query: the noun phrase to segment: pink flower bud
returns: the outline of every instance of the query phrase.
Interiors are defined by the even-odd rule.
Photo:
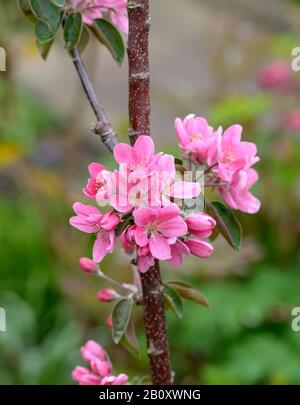
[[[185,245],[187,246],[190,251],[190,253],[194,255],[202,258],[206,258],[210,256],[213,252],[213,246],[209,243],[206,241],[200,239],[194,238],[192,238],[185,241]]]
[[[90,373],[82,376],[79,382],[80,385],[102,385],[102,381],[101,378],[91,373]]]
[[[101,302],[110,302],[114,300],[119,297],[119,295],[115,290],[111,289],[102,289],[104,290],[100,290],[97,295],[97,299]]]
[[[103,348],[97,343],[95,341],[89,340],[85,345],[81,347],[81,355],[84,360],[88,362],[89,362],[93,360],[105,360],[106,358],[106,354]]]
[[[105,377],[109,375],[111,371],[112,368],[110,363],[106,361],[97,360],[93,360],[90,362],[90,366],[93,372],[101,377]]]
[[[80,268],[86,273],[89,274],[97,274],[98,272],[98,267],[91,259],[83,257],[79,261]]]
[[[150,251],[148,246],[143,246],[145,247],[138,247],[137,251],[137,255],[140,257],[144,257],[149,255]]]
[[[112,328],[112,315],[109,315],[106,321],[106,325],[110,328]]]
[[[88,369],[84,367],[78,366],[73,370],[72,375],[72,379],[77,382],[80,382],[81,378],[85,375],[90,373],[89,369]]]
[[[211,217],[208,215],[204,213],[192,213],[186,218],[186,222],[189,231],[197,236],[205,238],[210,237],[213,229],[216,225],[216,221]]]
[[[128,380],[128,376],[124,374],[121,374],[116,377],[114,376],[108,376],[103,378],[101,384],[102,385],[121,385],[126,384]]]
[[[277,90],[286,91],[292,88],[293,82],[293,78],[291,68],[289,62],[286,60],[275,60],[268,65],[264,67],[261,71],[259,75],[259,84],[261,88],[269,90]]]

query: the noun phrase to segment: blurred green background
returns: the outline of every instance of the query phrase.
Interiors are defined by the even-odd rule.
[[[169,314],[169,332],[173,364],[177,383],[236,384],[300,384],[300,334],[291,330],[291,308],[300,305],[300,175],[300,130],[286,131],[281,123],[285,114],[300,105],[300,91],[282,95],[259,90],[257,74],[264,65],[279,58],[291,62],[291,49],[300,45],[300,10],[295,1],[187,0],[151,0],[153,21],[151,39],[153,112],[153,137],[163,151],[177,151],[172,119],[193,112],[208,117],[213,125],[243,124],[245,139],[257,142],[261,162],[256,166],[261,176],[255,192],[263,202],[259,215],[238,214],[244,228],[243,247],[237,254],[220,237],[214,242],[215,254],[208,260],[188,259],[179,271],[164,265],[163,278],[182,278],[194,283],[204,292],[211,305],[209,310],[186,302],[182,321]],[[95,293],[106,284],[83,275],[78,268],[78,257],[90,255],[89,238],[68,226],[73,200],[87,201],[80,192],[86,181],[88,162],[97,161],[113,167],[113,163],[96,138],[88,132],[93,119],[70,61],[61,43],[55,45],[46,64],[41,60],[35,49],[31,25],[20,16],[14,1],[1,0],[0,45],[7,50],[7,72],[0,72],[0,305],[6,309],[8,331],[0,334],[0,384],[70,384],[70,370],[80,363],[79,348],[88,339],[93,338],[104,344],[118,369],[129,373],[130,377],[147,376],[148,365],[145,353],[137,360],[112,343],[106,321],[112,305],[97,302]],[[116,67],[108,54],[92,42],[84,55],[89,70],[116,128],[125,141],[127,122],[127,66]],[[121,280],[130,280],[130,269],[122,252],[118,248],[114,255],[104,260],[103,268],[108,274]],[[140,342],[144,346],[140,309],[136,312]],[[295,79],[300,82],[300,73],[294,73]]]

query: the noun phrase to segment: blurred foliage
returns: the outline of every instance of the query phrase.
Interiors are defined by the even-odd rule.
[[[21,87],[13,77],[0,75],[0,260],[1,266],[0,305],[7,311],[7,333],[0,333],[0,384],[71,384],[70,373],[75,365],[80,364],[79,348],[86,339],[93,338],[103,343],[120,371],[127,371],[131,377],[146,376],[148,369],[140,308],[136,312],[138,336],[144,350],[139,361],[112,343],[105,320],[113,307],[96,302],[96,291],[105,285],[83,275],[77,269],[77,258],[91,253],[85,236],[67,226],[72,202],[80,197],[80,190],[86,179],[86,163],[97,160],[112,167],[112,159],[108,155],[98,156],[97,150],[89,142],[90,137],[80,137],[70,149],[67,125],[26,88]],[[287,109],[298,104],[298,96],[271,95],[259,91],[254,85],[255,73],[250,76],[243,70],[238,80],[252,83],[251,90],[245,93],[222,90],[209,103],[208,117],[213,124],[225,127],[237,122],[243,124],[245,139],[257,142],[261,162],[257,165],[261,178],[254,192],[262,199],[262,210],[257,216],[238,214],[244,228],[244,239],[240,253],[233,255],[229,247],[217,238],[215,256],[206,261],[188,260],[176,275],[174,269],[164,268],[164,279],[185,279],[201,289],[211,304],[211,309],[206,309],[192,303],[184,302],[184,317],[179,321],[172,313],[168,314],[172,360],[177,382],[183,383],[232,384],[300,384],[300,334],[291,330],[291,307],[300,306],[300,227],[299,223],[300,209],[300,133],[284,133],[280,119]],[[275,58],[290,58],[290,49],[297,45],[297,34],[285,33],[271,39],[260,51],[261,65]],[[6,41],[11,33],[8,29],[9,24],[16,31],[25,29],[15,10],[15,1],[0,0],[0,5],[7,8],[0,18],[0,39]],[[103,268],[109,275],[126,281],[130,281],[130,267],[122,252],[118,251],[104,260]],[[184,107],[169,100],[170,108],[183,115]],[[175,137],[172,142],[167,141],[165,150],[176,154]],[[127,124],[125,119],[119,126],[119,131],[125,141]],[[230,77],[223,64],[221,77]]]

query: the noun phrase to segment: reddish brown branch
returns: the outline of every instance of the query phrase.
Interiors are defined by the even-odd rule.
[[[150,135],[150,82],[149,59],[148,41],[150,24],[149,7],[149,0],[128,0],[128,7],[129,27],[128,48],[129,70],[129,105],[130,127],[130,141],[132,145],[140,134]],[[144,318],[144,323],[147,340],[147,348],[151,366],[153,384],[163,385],[172,383],[172,374],[170,364],[165,311],[164,307],[163,288],[158,260],[155,265],[146,273],[141,275],[143,294]]]

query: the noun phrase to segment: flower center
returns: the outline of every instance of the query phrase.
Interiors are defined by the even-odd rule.
[[[191,141],[194,141],[203,139],[203,134],[201,133],[196,132],[191,134],[190,133],[189,137]]]
[[[155,234],[159,232],[159,226],[157,222],[155,221],[147,225],[146,229],[148,233],[148,235],[153,234]]]

